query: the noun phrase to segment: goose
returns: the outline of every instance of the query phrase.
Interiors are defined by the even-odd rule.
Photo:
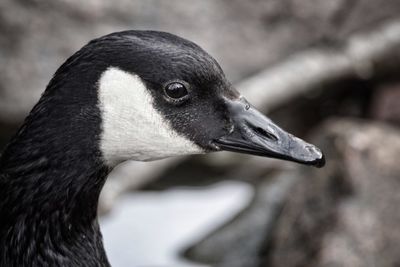
[[[116,165],[127,160],[150,161],[180,155],[199,154],[223,150],[282,159],[319,167],[324,165],[324,156],[318,148],[286,132],[254,108],[227,80],[219,64],[200,47],[192,42],[169,33],[153,31],[136,31],[132,30],[109,34],[91,41],[68,59],[56,72],[39,100],[4,150],[0,162],[0,266],[36,266],[40,267],[51,266],[110,266],[104,250],[97,217],[97,208],[99,195],[108,174]]]

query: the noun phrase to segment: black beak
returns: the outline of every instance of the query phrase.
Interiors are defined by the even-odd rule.
[[[235,101],[231,100],[227,100],[229,116],[233,126],[227,135],[221,137],[213,142],[219,149],[224,150],[243,153],[282,159],[319,167],[324,166],[325,162],[323,153],[316,147],[286,132],[279,127],[268,118],[252,107],[244,98]]]

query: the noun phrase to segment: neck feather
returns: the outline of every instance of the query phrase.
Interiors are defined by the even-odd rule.
[[[98,135],[100,122],[98,117],[86,118],[82,119],[81,114],[72,114],[66,119],[60,120],[61,116],[56,112],[64,107],[51,110],[43,110],[43,100],[34,109],[20,130],[3,153],[0,164],[0,266],[109,266],[102,244],[102,239],[97,220],[97,207],[99,195],[109,170],[102,162],[96,139]]]

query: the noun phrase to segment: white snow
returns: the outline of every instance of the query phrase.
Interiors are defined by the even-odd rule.
[[[158,192],[135,192],[121,197],[110,215],[104,217],[100,220],[105,246],[112,267],[179,267],[206,266],[187,261],[179,256],[180,252],[229,220],[250,203],[254,192],[250,185],[242,182],[231,182],[222,182],[211,186],[200,188],[181,188]]]

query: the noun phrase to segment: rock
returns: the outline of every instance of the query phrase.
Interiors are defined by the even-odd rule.
[[[191,259],[190,260],[208,264],[215,267],[244,267],[259,266],[260,262],[259,251],[262,246],[265,242],[265,237],[271,235],[270,231],[275,227],[276,219],[282,208],[283,199],[289,194],[291,186],[297,178],[294,173],[287,172],[282,175],[275,175],[258,183],[255,189],[255,195],[251,204],[230,222],[208,236],[186,251],[185,256]]]
[[[379,86],[376,91],[372,98],[371,116],[376,119],[385,121],[393,123],[400,126],[400,83],[395,83],[393,84],[383,86]]]
[[[400,215],[399,211],[400,201],[400,130],[385,124],[354,120],[337,120],[326,123],[319,135],[319,141],[327,155],[327,166],[320,170],[304,169],[288,197],[277,224],[263,250],[264,260],[262,266],[284,267],[299,266],[347,266],[351,267],[366,266],[399,266],[400,262]]]

